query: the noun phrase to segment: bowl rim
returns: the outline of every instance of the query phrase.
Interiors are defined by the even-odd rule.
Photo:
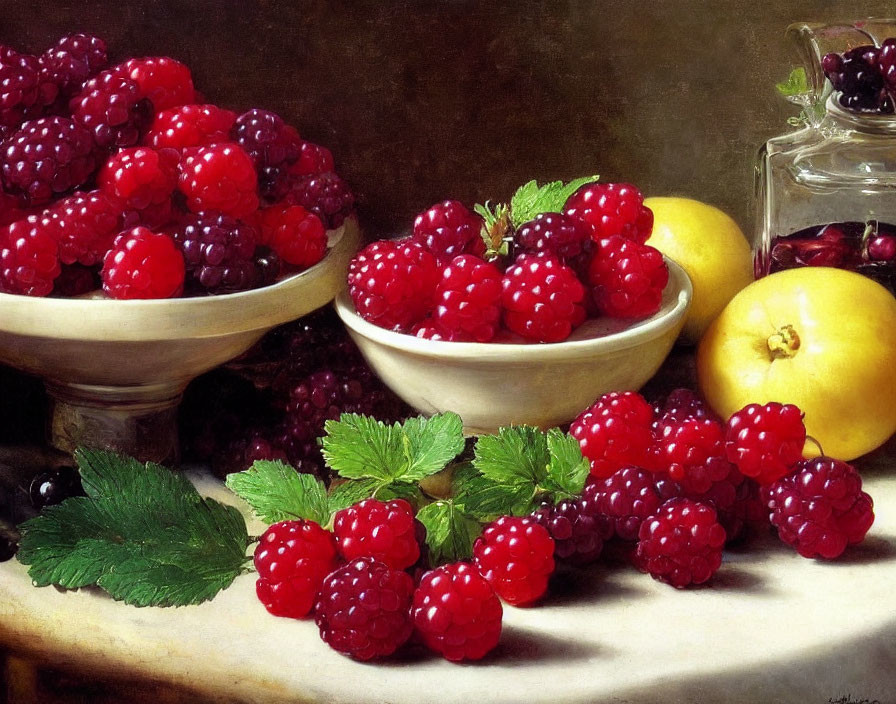
[[[674,306],[638,322],[619,332],[582,339],[550,343],[487,343],[440,341],[421,338],[380,327],[363,319],[356,311],[346,288],[335,298],[334,305],[339,317],[350,330],[378,344],[404,352],[446,360],[468,359],[474,361],[528,362],[581,357],[630,349],[659,336],[682,321],[690,306],[693,294],[692,281],[682,266],[664,255],[669,271],[668,288],[673,285]]]

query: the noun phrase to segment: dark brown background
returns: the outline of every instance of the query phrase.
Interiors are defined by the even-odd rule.
[[[791,21],[852,19],[895,12],[889,2],[722,0],[570,0],[558,2],[437,0],[322,0],[74,1],[0,1],[0,42],[39,52],[63,34],[78,30],[103,35],[117,59],[137,55],[169,55],[187,63],[208,100],[237,109],[261,106],[278,112],[308,137],[333,148],[339,169],[356,190],[363,224],[374,237],[407,229],[415,213],[446,196],[470,202],[506,198],[526,179],[558,179],[599,172],[604,180],[629,180],[651,195],[682,194],[713,202],[729,212],[748,230],[752,225],[752,170],[755,151],[765,139],[785,129],[790,107],[775,95],[774,85],[792,66],[783,30]]]

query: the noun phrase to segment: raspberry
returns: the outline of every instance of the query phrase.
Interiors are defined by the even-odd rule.
[[[417,323],[410,329],[409,334],[422,339],[428,339],[436,341],[463,341],[449,333],[444,331],[434,324],[432,317],[428,317],[422,321]]]
[[[500,270],[494,265],[468,253],[453,257],[443,270],[436,290],[437,306],[433,315],[433,321],[437,328],[453,340],[465,340],[479,342],[487,342],[493,339],[497,330],[501,311],[502,277]]]
[[[306,268],[318,263],[326,253],[328,240],[323,224],[317,216],[298,205],[276,204],[260,211],[260,228],[263,242],[272,248],[282,260],[297,267]]]
[[[593,501],[583,499],[564,499],[555,504],[549,501],[543,501],[531,515],[534,520],[547,529],[555,543],[555,558],[576,565],[584,565],[595,561],[600,556],[605,541],[613,535],[613,526],[609,520],[600,515]]]
[[[371,557],[395,569],[404,569],[414,564],[421,554],[416,537],[416,529],[413,509],[407,501],[400,499],[383,502],[370,498],[337,512],[334,518],[334,531],[340,552],[347,561],[360,557]]]
[[[241,217],[255,211],[259,204],[256,191],[257,179],[254,167],[250,158],[238,145],[231,143],[221,143],[197,148],[182,161],[179,188],[187,198],[187,207],[194,212],[213,210],[235,217]]]
[[[298,160],[301,153],[302,141],[296,129],[285,123],[279,115],[269,111],[258,109],[253,109],[244,113],[237,118],[231,130],[232,140],[240,145],[250,156],[258,173],[261,195],[268,197],[278,197],[283,195],[288,188],[284,183],[288,166]]]
[[[122,229],[121,225],[122,215],[121,209],[114,204],[100,191],[77,192],[55,203],[48,212],[53,219],[54,232],[59,244],[59,257],[64,264],[79,263],[86,266],[93,266],[101,263],[107,251],[111,248],[116,237]]]
[[[289,174],[300,175],[314,174],[334,171],[334,162],[332,154],[328,148],[307,141],[303,141],[300,147],[300,151],[299,158],[289,168]]]
[[[293,618],[302,618],[310,612],[324,579],[338,564],[333,535],[311,520],[288,520],[273,524],[262,534],[254,553],[254,564],[259,576],[256,582],[257,597],[272,615]]]
[[[151,127],[145,135],[143,142],[157,149],[172,147],[180,150],[192,147],[206,146],[229,140],[229,132],[237,116],[234,112],[209,104],[198,105],[190,104],[169,109],[157,113]]]
[[[724,430],[718,421],[710,419],[696,419],[691,418],[680,421],[670,421],[662,425],[656,435],[658,469],[667,473],[670,478],[685,485],[686,490],[702,493],[708,490],[711,482],[727,475],[731,465],[725,458],[724,443]]]
[[[482,533],[476,540],[473,547],[473,559],[480,573],[492,586],[497,594],[505,601],[515,606],[531,604],[545,593],[550,575],[554,570],[554,542],[548,530],[531,518],[503,516],[485,527]]]
[[[166,235],[153,232],[143,227],[137,227],[119,234],[105,257],[101,274],[105,293],[114,299],[142,299],[167,298],[179,295],[183,289],[185,273],[184,259],[173,240]]]
[[[413,596],[412,617],[414,626],[426,646],[451,661],[472,660],[481,659],[497,645],[501,634],[503,610],[500,600],[489,583],[468,563],[460,562],[441,566],[424,574]]]
[[[195,94],[190,69],[185,65],[169,57],[151,57],[147,58],[133,58],[112,69],[137,84],[139,96],[150,100],[155,112],[193,103]]]
[[[102,148],[119,148],[137,144],[141,134],[152,120],[152,103],[140,95],[139,85],[113,69],[107,69],[88,80],[71,100],[69,105],[74,121],[86,128],[93,136],[97,145]]]
[[[158,151],[145,147],[132,147],[120,151],[108,159],[97,176],[97,182],[100,189],[108,198],[122,207],[140,210],[162,203],[169,199],[177,184],[177,166],[179,162],[179,153],[173,149],[163,149]]]
[[[217,293],[245,290],[253,286],[257,276],[253,259],[258,236],[253,228],[229,216],[213,212],[187,215],[172,235],[183,255],[187,280],[195,284],[203,291]]]
[[[300,205],[319,216],[328,229],[338,228],[354,211],[354,197],[346,182],[332,171],[298,176],[292,181],[284,198],[288,204]]]
[[[794,405],[773,402],[764,405],[750,404],[731,416],[728,421],[725,448],[727,459],[735,463],[744,475],[755,478],[760,484],[771,484],[790,472],[793,465],[801,460],[806,433],[800,409]]]
[[[585,312],[582,304],[584,289],[573,270],[555,258],[524,254],[518,257],[513,264],[505,273],[503,280],[502,304],[505,310],[504,321],[507,328],[528,339],[540,342],[558,342],[566,339],[574,328],[584,322]]]
[[[95,36],[80,33],[65,36],[40,56],[40,69],[44,78],[57,86],[60,97],[69,98],[80,90],[83,83],[105,67],[108,61],[105,41]]]
[[[532,220],[520,226],[515,235],[515,242],[521,251],[534,254],[545,253],[553,256],[568,264],[577,257],[592,250],[593,242],[590,237],[590,228],[583,221],[565,214],[547,212],[538,215]]]
[[[640,568],[658,580],[679,588],[708,581],[721,565],[723,547],[726,537],[725,530],[717,521],[716,511],[711,507],[686,498],[671,498],[662,505],[655,515],[644,521],[640,526],[636,557]]]
[[[45,296],[52,292],[54,279],[60,274],[60,264],[57,243],[50,218],[42,215],[30,215],[26,219],[17,221],[0,231],[0,287],[4,292],[38,296]]]
[[[613,392],[602,396],[591,406],[583,411],[571,424],[570,434],[578,440],[583,455],[589,459],[591,475],[600,478],[608,477],[627,465],[651,467],[651,459],[653,408],[636,392]]]
[[[593,183],[583,186],[569,197],[564,207],[564,213],[587,223],[591,229],[591,237],[597,242],[601,242],[613,236],[619,236],[643,244],[651,234],[653,226],[653,212],[643,204],[643,197],[640,191],[632,184],[618,183],[603,184]]]
[[[18,220],[25,219],[30,214],[37,214],[32,212],[32,208],[23,209],[21,201],[13,195],[0,191],[0,227],[5,227]]]
[[[39,61],[36,57],[18,52],[8,47],[0,47],[0,125],[14,131],[27,119],[38,116],[40,109],[54,99],[55,95],[42,95],[42,89],[49,87],[52,94],[55,85],[42,86]]]
[[[90,133],[70,120],[62,117],[52,117],[30,120],[4,142],[0,164],[4,186],[8,192],[21,195],[27,204],[38,205],[48,203],[55,196],[82,184],[90,177],[98,163],[96,148]]]
[[[861,542],[874,520],[872,497],[862,491],[862,479],[851,464],[823,456],[798,462],[792,473],[780,479],[768,487],[766,496],[772,524],[777,528],[779,536],[784,542],[792,546],[804,557],[834,559],[843,553],[848,545]]]
[[[663,291],[668,281],[668,269],[660,252],[652,247],[614,235],[603,242],[591,261],[588,274],[590,283],[593,287],[592,294],[598,310],[607,315],[618,318],[639,318],[655,314],[660,308]]]
[[[661,432],[661,426],[668,422],[689,419],[716,419],[715,415],[700,396],[688,388],[678,388],[669,393],[666,397],[653,403],[655,418],[653,426],[655,432]]]
[[[620,469],[607,478],[589,483],[583,491],[582,500],[610,521],[616,535],[621,539],[627,541],[636,541],[642,522],[656,513],[662,501],[655,484],[655,476],[646,470],[632,466]]]
[[[356,309],[364,319],[381,327],[397,330],[409,329],[413,324],[422,320],[433,307],[439,274],[435,258],[419,244],[408,240],[382,240],[369,245],[356,255],[349,265],[348,276],[349,291]]]
[[[412,578],[405,572],[393,569],[382,563],[368,557],[354,560],[333,572],[325,578],[315,607],[315,618],[322,639],[334,649],[355,659],[365,661],[390,655],[408,640],[413,630],[410,611],[414,588]]]
[[[463,253],[471,253],[481,257],[485,252],[485,246],[480,234],[483,226],[482,218],[469,210],[461,202],[454,200],[446,200],[431,207],[418,215],[415,219],[412,238],[433,253],[440,262],[446,262]]]

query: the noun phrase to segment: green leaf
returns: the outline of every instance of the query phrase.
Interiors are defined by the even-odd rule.
[[[556,428],[551,428],[547,434],[547,444],[550,455],[550,461],[544,482],[543,487],[553,494],[553,500],[573,497],[580,494],[583,488],[589,472],[589,463],[582,455],[579,443],[576,439]]]
[[[782,82],[776,83],[776,89],[782,96],[789,97],[807,93],[811,90],[808,84],[806,70],[802,67],[796,67],[790,73],[786,81]]]
[[[425,502],[424,496],[416,483],[395,482],[382,487],[375,492],[375,498],[382,501],[389,501],[393,499],[403,499],[412,504],[415,508],[422,506]]]
[[[357,414],[341,414],[339,421],[327,420],[325,424],[326,435],[322,439],[322,453],[327,465],[344,478],[353,479],[371,478],[389,482],[400,476],[407,467],[405,437],[399,424],[387,425],[371,417]]]
[[[105,451],[80,450],[75,453],[87,497],[70,498],[59,505],[48,507],[38,516],[20,525],[22,532],[18,560],[29,567],[29,574],[37,586],[55,584],[69,589],[97,584],[114,598],[138,606],[162,606],[196,604],[207,600],[229,585],[244,568],[249,540],[244,519],[237,509],[200,496],[186,477],[153,463],[146,464]]]
[[[497,483],[481,475],[476,474],[460,483],[454,501],[466,514],[484,522],[492,521],[503,515],[526,515],[531,512],[535,489],[534,485],[526,483],[510,484]]]
[[[473,464],[481,474],[498,484],[524,484],[539,485],[545,477],[550,459],[545,434],[537,428],[526,426],[511,426],[500,428],[497,435],[485,435],[478,438],[475,446]]]
[[[259,517],[269,524],[285,520],[305,519],[314,521],[321,525],[326,525],[329,519],[326,489],[322,481],[310,474],[299,473],[292,467],[279,461],[257,460],[248,470],[228,475],[225,482],[226,486],[248,503]]]
[[[377,490],[383,485],[382,481],[375,479],[360,479],[342,482],[331,486],[329,494],[329,509],[331,514],[348,507],[364,499],[372,497]]]
[[[561,212],[568,198],[583,185],[597,181],[600,176],[594,175],[578,178],[565,184],[561,181],[550,182],[539,187],[536,181],[530,181],[519,188],[511,199],[511,221],[515,228],[531,220],[538,215],[545,212]]]
[[[434,567],[442,564],[472,557],[472,546],[482,529],[479,522],[469,517],[450,499],[432,503],[422,508],[417,514],[417,519],[426,527],[426,543],[429,549],[430,564]]]
[[[464,449],[465,444],[462,420],[456,413],[446,412],[429,418],[415,417],[407,419],[402,426],[406,441],[408,465],[400,475],[402,481],[417,481],[440,471]]]

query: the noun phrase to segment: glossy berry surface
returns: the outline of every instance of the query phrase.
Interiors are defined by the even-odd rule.
[[[143,141],[149,146],[159,149],[169,147],[181,150],[192,147],[207,146],[219,142],[228,141],[231,128],[236,119],[236,113],[210,104],[195,105],[189,104],[158,112]]]
[[[833,559],[841,555],[849,545],[861,542],[874,520],[872,497],[862,490],[862,480],[852,465],[827,457],[802,460],[795,467],[793,472],[768,487],[766,497],[772,524],[777,528],[779,536],[784,542],[792,546],[804,557]]]
[[[145,147],[133,147],[121,150],[107,160],[97,175],[97,182],[100,189],[110,200],[122,208],[142,210],[169,200],[177,184],[178,176],[179,153],[173,149],[156,150]]]
[[[54,236],[58,243],[60,260],[64,264],[78,263],[85,266],[94,266],[102,263],[105,253],[111,248],[115,238],[122,229],[123,209],[114,203],[101,191],[77,192],[54,203],[46,214],[51,218]]]
[[[593,481],[584,488],[582,498],[590,505],[595,507],[598,514],[605,517],[610,523],[616,536],[625,541],[637,541],[640,527],[644,520],[655,514],[662,502],[661,498],[656,486],[656,478],[654,474],[636,466],[628,466],[620,469],[607,478]]]
[[[598,310],[603,314],[618,318],[638,318],[650,316],[660,309],[663,291],[668,281],[668,269],[660,252],[652,247],[614,235],[603,242],[591,261],[588,274],[592,289],[591,294]]]
[[[137,227],[120,234],[105,257],[101,274],[104,292],[111,298],[122,299],[148,299],[167,298],[179,295],[183,290],[185,275],[184,258],[171,237],[160,233],[155,233],[143,227]]]
[[[355,201],[354,195],[346,182],[333,171],[295,176],[291,181],[283,200],[289,204],[299,205],[316,214],[322,221],[327,229],[335,229],[342,225],[345,219],[353,214]]]
[[[182,160],[178,188],[186,197],[187,206],[193,213],[213,210],[235,217],[243,217],[258,209],[257,178],[254,166],[248,155],[238,145],[227,142],[196,148]]]
[[[254,565],[258,573],[256,584],[257,597],[271,614],[284,617],[301,618],[307,615],[313,606],[325,577],[337,566],[338,562],[333,535],[312,521],[306,520],[289,520],[273,524],[262,535],[254,552]]]
[[[244,290],[254,287],[257,277],[254,256],[258,237],[254,228],[232,217],[214,212],[187,215],[172,233],[173,238],[183,255],[185,267],[186,283],[201,292],[220,293]]]
[[[413,509],[407,501],[400,498],[385,502],[370,498],[337,512],[334,518],[334,531],[340,553],[346,561],[361,557],[371,557],[395,569],[404,569],[414,564],[420,555]]]
[[[51,220],[47,216],[31,215],[25,219],[16,221],[0,231],[0,291],[36,296],[47,296],[52,290],[54,281],[60,272],[59,248]]]
[[[597,243],[614,236],[618,236],[643,244],[651,234],[653,226],[653,212],[643,204],[643,195],[634,185],[623,183],[594,183],[584,185],[569,198],[564,207],[564,213],[587,223],[591,229],[591,236]]]
[[[280,197],[286,193],[285,177],[289,166],[300,158],[302,141],[297,130],[288,124],[278,115],[270,111],[258,109],[253,109],[239,115],[231,129],[231,139],[241,146],[251,158],[258,172],[261,195],[272,197]]]
[[[301,206],[295,205],[276,204],[259,211],[259,225],[263,242],[274,250],[282,261],[297,267],[306,268],[318,263],[326,253],[328,242],[325,227],[318,217]]]
[[[56,85],[60,96],[67,98],[78,92],[84,82],[106,67],[108,60],[106,43],[98,37],[81,33],[64,36],[52,47],[46,50],[40,57],[40,69],[45,78]]]
[[[655,430],[665,422],[689,419],[715,418],[715,415],[702,397],[692,390],[683,387],[675,389],[663,398],[656,400],[653,404],[655,418],[654,425]]]
[[[717,522],[716,511],[710,506],[685,498],[674,498],[664,502],[655,515],[641,523],[636,559],[639,567],[654,578],[677,588],[700,584],[708,581],[721,565],[722,549],[726,539],[725,529]]]
[[[475,540],[473,548],[473,560],[480,573],[492,586],[501,599],[515,606],[528,605],[539,599],[547,591],[548,579],[554,570],[554,542],[547,529],[531,518],[503,516],[485,527],[481,535]]]
[[[138,96],[150,101],[155,112],[158,112],[194,102],[195,93],[190,69],[184,64],[169,57],[131,58],[115,68],[117,72],[134,82],[138,87]]]
[[[459,255],[466,253],[479,255],[484,254],[485,248],[480,234],[483,226],[483,220],[479,215],[471,211],[461,202],[454,200],[446,200],[432,206],[416,216],[413,229],[413,239],[422,245],[441,262],[447,262]]]
[[[111,149],[135,145],[151,121],[152,103],[140,95],[138,84],[112,68],[99,73],[84,84],[81,90],[72,98],[69,106],[74,120],[89,131],[99,147]]]
[[[78,471],[72,467],[58,467],[38,473],[32,480],[29,486],[29,496],[31,504],[38,511],[45,507],[58,504],[68,498],[78,496],[85,496]]]
[[[580,219],[561,213],[546,212],[538,215],[532,220],[521,225],[516,232],[514,239],[516,245],[520,251],[534,254],[543,253],[555,256],[566,264],[591,250],[593,242],[589,225]]]
[[[769,484],[788,474],[796,463],[802,460],[802,453],[806,438],[806,431],[800,409],[794,405],[773,402],[764,405],[750,404],[734,414],[729,418],[726,431],[725,450],[727,458],[736,465],[744,475],[754,478],[761,484]]]
[[[566,339],[585,319],[585,310],[583,306],[584,288],[572,269],[553,257],[523,254],[518,257],[506,271],[503,278],[502,304],[504,308],[504,324],[508,329],[529,340],[540,342],[558,342]]]
[[[314,611],[321,638],[334,649],[357,660],[367,661],[391,655],[409,639],[413,629],[410,612],[414,588],[413,581],[409,574],[392,568],[367,556],[354,560],[332,572],[324,579]]]
[[[498,644],[502,628],[503,609],[500,600],[491,586],[470,563],[460,562],[441,566],[424,574],[413,596],[412,617],[414,626],[426,647],[451,661],[480,660]]]
[[[39,61],[36,57],[18,52],[4,46],[0,52],[0,126],[12,130],[16,129],[26,120],[37,115],[45,103],[41,94],[41,78]],[[54,96],[48,96],[50,103]]]
[[[880,48],[870,45],[864,45],[848,50],[842,54],[830,53],[823,56],[822,67],[835,91],[839,91],[838,101],[845,108],[856,111],[891,114],[894,108],[893,101],[886,90],[884,76],[880,64]]]
[[[603,549],[604,542],[613,536],[613,524],[601,514],[597,505],[584,497],[576,499],[564,499],[555,503],[548,501],[542,502],[531,515],[534,520],[547,529],[555,544],[555,560],[577,565],[590,564],[598,559]]]
[[[689,418],[679,421],[669,421],[661,425],[655,433],[655,469],[666,474],[673,480],[682,484],[688,491],[701,494],[709,490],[713,483],[727,477],[733,465],[726,459],[724,441],[726,432],[720,422],[708,418],[700,419]]]
[[[364,319],[381,327],[396,330],[406,330],[424,318],[434,303],[439,275],[436,260],[432,254],[416,242],[383,240],[368,245],[350,262],[348,273],[349,291],[356,309]]]
[[[500,323],[502,288],[502,274],[496,266],[473,255],[463,254],[452,258],[441,272],[441,277],[436,288],[436,306],[431,320],[437,328],[447,339],[488,343],[494,338]]]
[[[289,173],[295,175],[302,175],[315,174],[334,171],[334,159],[330,150],[323,146],[304,140],[301,144],[299,151],[299,158],[289,166]]]
[[[579,414],[570,426],[570,434],[579,441],[582,454],[589,460],[591,476],[601,478],[607,478],[624,467],[631,465],[646,467],[651,465],[653,409],[640,394],[633,392],[611,392],[600,397],[596,402]]]

